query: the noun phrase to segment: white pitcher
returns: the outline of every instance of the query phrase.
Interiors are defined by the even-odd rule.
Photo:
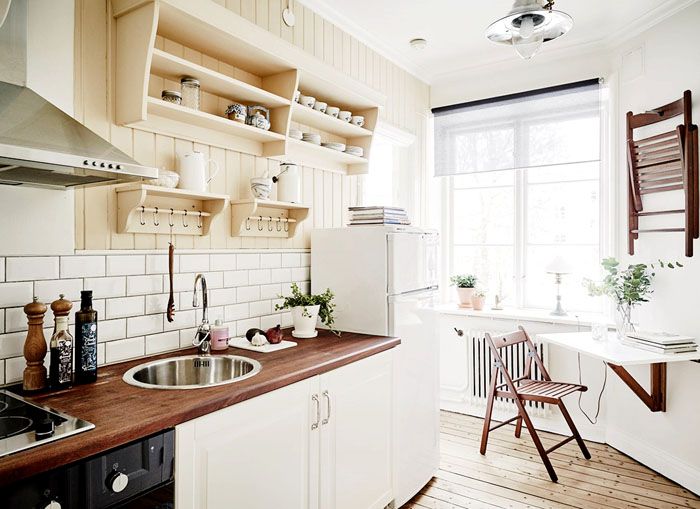
[[[218,163],[212,159],[206,160],[202,152],[194,151],[179,156],[179,168],[180,178],[178,188],[198,192],[206,192],[208,184],[218,173],[220,169]],[[207,179],[206,172],[206,167],[209,163],[215,169]]]

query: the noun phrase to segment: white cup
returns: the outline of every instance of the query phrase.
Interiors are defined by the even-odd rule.
[[[313,107],[313,109],[318,111],[322,113],[325,113],[327,108],[327,103],[320,101],[316,101]]]
[[[332,106],[328,106],[326,110],[326,114],[335,118],[339,118],[338,117],[340,110],[338,107]]]
[[[360,116],[358,115],[356,116],[352,116],[351,119],[351,123],[357,126],[362,127],[364,124],[364,116]]]
[[[352,113],[349,111],[340,111],[338,117],[341,120],[345,122],[350,122],[350,121],[352,117]]]
[[[301,95],[300,98],[300,104],[312,108],[314,107],[316,100],[316,98],[312,96]]]
[[[298,103],[299,103],[301,94],[300,90],[296,90],[294,96],[294,101]]]

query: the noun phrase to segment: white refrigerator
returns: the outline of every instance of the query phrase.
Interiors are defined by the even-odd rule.
[[[313,230],[311,234],[311,287],[314,294],[329,288],[335,293],[337,330],[399,337],[402,344],[398,347],[395,375],[396,412],[395,461],[394,484],[396,507],[400,507],[416,494],[437,471],[439,462],[439,351],[433,307],[438,301],[438,233],[402,226],[354,226],[346,228]]]

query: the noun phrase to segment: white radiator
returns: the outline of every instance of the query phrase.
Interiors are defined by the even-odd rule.
[[[467,388],[466,401],[468,408],[468,413],[483,416],[487,401],[491,379],[494,370],[492,353],[485,339],[485,330],[464,330],[462,338],[466,343],[467,363]],[[511,376],[516,378],[524,374],[528,350],[525,342],[500,349],[500,354]],[[496,398],[494,405],[494,417],[498,416],[501,412],[514,415],[517,409],[511,399]],[[548,417],[551,413],[551,406],[535,402],[527,402],[526,407],[530,416]],[[546,368],[548,368],[548,353],[547,344],[534,344]],[[541,374],[539,369],[533,361],[531,374],[536,379],[541,379]],[[493,334],[506,331],[488,331]],[[497,383],[504,383],[503,379]]]

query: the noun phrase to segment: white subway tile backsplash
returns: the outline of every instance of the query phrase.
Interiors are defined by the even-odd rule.
[[[298,253],[284,253],[281,257],[281,267],[297,267],[301,266],[301,255]]]
[[[210,324],[214,324],[217,319],[225,322],[225,309],[224,305],[219,307],[213,307],[208,309],[208,320]],[[203,312],[201,308],[197,308],[195,311],[195,319],[197,324],[201,324],[203,316]]]
[[[212,254],[210,257],[210,271],[228,271],[236,269],[236,254]]]
[[[145,308],[145,300],[144,296],[135,296],[133,297],[115,298],[107,299],[105,317],[106,319],[127,317],[134,316],[143,315]]]
[[[260,254],[247,253],[245,254],[237,254],[237,269],[241,270],[244,269],[256,269],[260,268]]]
[[[142,356],[145,354],[145,337],[136,337],[117,341],[108,342],[104,344],[105,354],[105,359],[107,363],[116,362]]]
[[[272,313],[272,308],[271,301],[266,300],[262,301],[253,302],[249,303],[250,314],[252,317],[256,317]]]
[[[249,278],[248,277],[249,271],[245,270],[238,270],[236,271],[230,271],[224,272],[224,287],[232,287],[243,286],[248,285]]]
[[[6,260],[6,281],[29,281],[51,279],[55,279],[59,277],[59,257],[8,257]]]
[[[84,281],[84,289],[93,291],[93,298],[99,298],[122,297],[126,295],[126,278],[122,276],[120,277],[86,278]]]
[[[0,334],[5,332],[5,314],[4,310],[0,309]]]
[[[292,268],[292,281],[310,281],[310,268],[306,267],[300,268]]]
[[[301,253],[300,258],[301,256],[301,260],[300,262],[302,267],[310,267],[311,265],[311,254],[309,253]]]
[[[4,360],[0,360],[0,385],[3,385],[5,382],[5,362]]]
[[[106,342],[125,338],[127,336],[126,327],[127,320],[123,318],[119,319],[109,320],[100,320],[98,323],[98,342]]]
[[[196,326],[196,319],[195,310],[191,309],[192,310],[176,310],[173,322],[168,322],[165,315],[157,315],[162,316],[163,324],[163,330],[167,331]]]
[[[261,269],[257,270],[249,270],[249,285],[256,285],[267,284],[271,283],[271,269]]]
[[[215,289],[209,291],[209,306],[220,306],[237,303],[237,295],[236,288],[223,288],[221,289]]]
[[[252,328],[260,328],[260,318],[249,318],[251,319],[241,320],[236,323],[236,335],[241,336],[245,335],[248,330]]]
[[[188,273],[184,274],[174,274],[173,281],[174,292],[190,291],[190,293],[193,289],[196,275],[195,273]],[[169,289],[169,279],[166,274],[163,278],[164,283],[164,288]]]
[[[76,301],[80,300],[80,293],[83,288],[83,279],[57,279],[59,280],[36,281],[34,284],[34,295],[38,297],[40,301],[48,304],[54,300],[58,299],[60,294],[64,294],[67,299],[72,301]]]
[[[237,304],[225,306],[225,310],[224,319],[226,322],[230,322],[238,320],[245,319],[250,317],[249,306],[246,302],[241,304]]]
[[[167,310],[167,306],[169,294],[158,294],[154,295],[145,295],[145,313],[148,314],[165,313]],[[179,309],[179,299],[178,294],[175,294],[175,310]]]
[[[4,282],[5,280],[5,258],[0,258],[0,282]]]
[[[146,255],[145,266],[146,274],[168,274],[169,270],[168,261],[168,255],[164,254],[159,254],[157,255]],[[175,255],[173,261],[174,274],[175,273],[179,272],[179,256]]]
[[[0,335],[0,358],[5,358],[22,355],[23,353],[24,342],[27,334],[26,332],[14,332]]]
[[[179,331],[171,331],[169,332],[146,336],[145,343],[146,354],[151,354],[178,349],[180,345],[180,338]]]
[[[260,268],[273,268],[281,266],[282,254],[280,253],[271,253],[267,254],[260,254]]]
[[[268,285],[262,285],[260,288],[260,299],[277,299],[281,293],[282,289],[282,284],[270,284]]]
[[[145,273],[145,255],[112,255],[106,257],[106,276],[131,275],[139,275]]]
[[[13,283],[0,283],[0,307],[23,306],[32,301],[33,293],[33,282],[15,282]]]
[[[22,307],[18,307],[14,308],[7,308],[5,311],[5,332],[25,331],[28,329],[27,318],[26,314],[24,312]],[[45,315],[44,323],[45,327],[47,324],[47,318]],[[47,315],[51,314],[47,311]]]
[[[280,268],[276,269],[271,269],[271,276],[270,283],[277,283],[288,282],[292,281],[292,272],[290,268]]]
[[[280,326],[282,322],[281,319],[281,314],[277,313],[278,314],[271,314],[264,316],[260,316],[260,329],[266,330],[277,326],[279,324]]]
[[[163,320],[161,315],[158,314],[154,315],[145,315],[127,318],[127,337],[131,337],[152,334],[162,332],[163,328]]]
[[[183,272],[207,272],[210,268],[210,255],[204,254],[188,254],[184,255],[180,255],[180,270]]]
[[[106,266],[105,256],[90,256],[80,255],[78,256],[62,256],[60,259],[60,278],[94,277],[105,276]]]
[[[181,329],[179,331],[180,344],[180,348],[184,348],[193,347],[193,340],[197,330],[196,326],[191,328]]]
[[[249,302],[253,301],[260,300],[260,286],[246,286],[244,287],[237,287],[237,302]]]
[[[131,276],[127,277],[127,295],[131,296],[132,295],[157,294],[163,291],[163,277],[160,275],[145,275],[141,276]]]
[[[22,380],[24,368],[25,368],[26,364],[24,357],[13,357],[5,360],[5,383],[11,383],[16,382]]]

